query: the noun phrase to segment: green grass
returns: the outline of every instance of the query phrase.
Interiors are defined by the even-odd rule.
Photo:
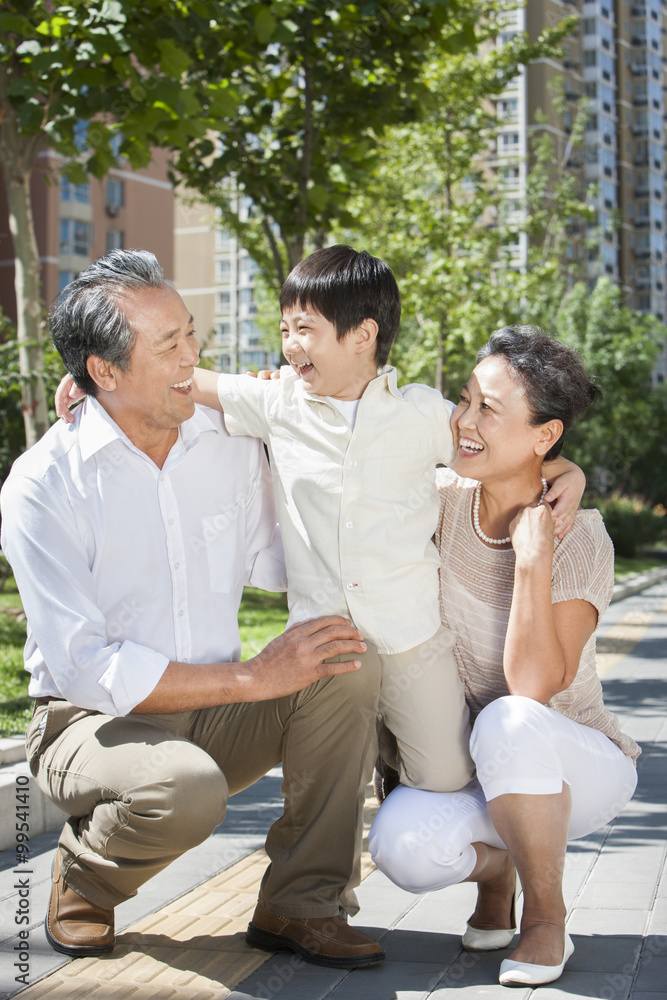
[[[6,613],[7,609],[21,608],[21,604],[14,580],[10,576],[0,594],[0,737],[24,732],[31,716],[32,701],[27,694],[29,677],[23,666],[23,649],[26,631],[25,621],[17,621],[13,615]],[[274,638],[283,632],[287,617],[286,599],[284,594],[272,594],[251,588],[246,588],[239,612],[239,624],[242,646],[242,659],[246,660],[257,654]]]
[[[663,567],[667,567],[667,561],[648,557],[625,558],[620,556],[615,556],[615,579],[618,581],[632,574],[642,573],[655,568]]]

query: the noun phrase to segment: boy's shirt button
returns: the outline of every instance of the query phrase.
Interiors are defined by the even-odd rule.
[[[346,524],[346,528],[352,528],[353,526],[353,522],[349,521]]]
[[[356,583],[349,583],[346,585],[348,590],[350,590],[354,589],[359,585]]]

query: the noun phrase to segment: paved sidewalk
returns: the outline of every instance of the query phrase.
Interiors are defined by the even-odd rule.
[[[473,905],[475,888],[469,884],[417,897],[396,888],[366,860],[367,876],[360,887],[361,912],[354,922],[382,940],[388,957],[383,966],[348,973],[316,968],[287,953],[270,957],[245,946],[242,933],[255,904],[256,890],[265,862],[261,849],[266,829],[280,811],[280,774],[275,771],[231,801],[227,820],[207,843],[186,855],[145,887],[137,898],[118,908],[119,942],[111,957],[67,962],[48,948],[41,925],[49,890],[49,870],[58,833],[42,835],[31,843],[30,865],[17,867],[14,852],[0,853],[0,1000],[22,993],[20,999],[57,998],[96,1000],[269,1000],[436,1000],[507,1000],[508,991],[497,983],[498,965],[505,952],[479,956],[461,951],[460,936]],[[667,582],[660,582],[643,593],[618,601],[608,609],[601,632],[599,665],[608,705],[620,715],[623,729],[643,745],[639,786],[632,802],[612,825],[569,846],[565,880],[568,928],[577,949],[559,983],[540,988],[537,1000],[590,997],[612,1000],[667,1000],[667,753]],[[16,931],[28,930],[25,962]],[[532,989],[516,990],[517,1000],[531,996]],[[17,886],[22,878],[28,889],[22,896]],[[29,923],[16,925],[16,918],[25,914]]]

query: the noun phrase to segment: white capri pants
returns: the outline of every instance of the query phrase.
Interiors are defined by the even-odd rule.
[[[634,763],[602,732],[576,722],[530,698],[507,695],[484,707],[475,723],[469,747],[477,768],[477,779],[458,792],[440,793],[399,786],[389,795],[378,812],[370,832],[369,847],[374,863],[394,882],[408,891],[419,893],[444,888],[468,879],[477,860],[472,844],[478,842],[501,848],[505,847],[488,814],[486,802],[501,795],[514,793],[537,795],[559,794],[565,781],[571,788],[572,806],[568,839],[578,839],[600,828],[620,813],[634,793],[638,775]]]

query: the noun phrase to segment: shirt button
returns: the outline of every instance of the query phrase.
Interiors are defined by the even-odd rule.
[[[348,583],[346,586],[348,590],[351,590],[356,588],[357,584],[353,583]]]
[[[179,617],[185,616],[184,615],[184,611],[182,608],[179,612]]]
[[[168,522],[169,526],[173,526],[174,524],[174,520],[172,517]]]
[[[356,460],[352,460],[350,463],[350,467],[352,468],[356,468],[357,466],[357,462]]]
[[[182,662],[187,663],[189,662],[189,658],[187,657],[183,657],[182,660]]]
[[[352,528],[353,526],[353,522],[349,521],[346,524],[346,528]]]
[[[179,569],[181,564],[178,562],[174,564],[174,568],[177,570]]]

